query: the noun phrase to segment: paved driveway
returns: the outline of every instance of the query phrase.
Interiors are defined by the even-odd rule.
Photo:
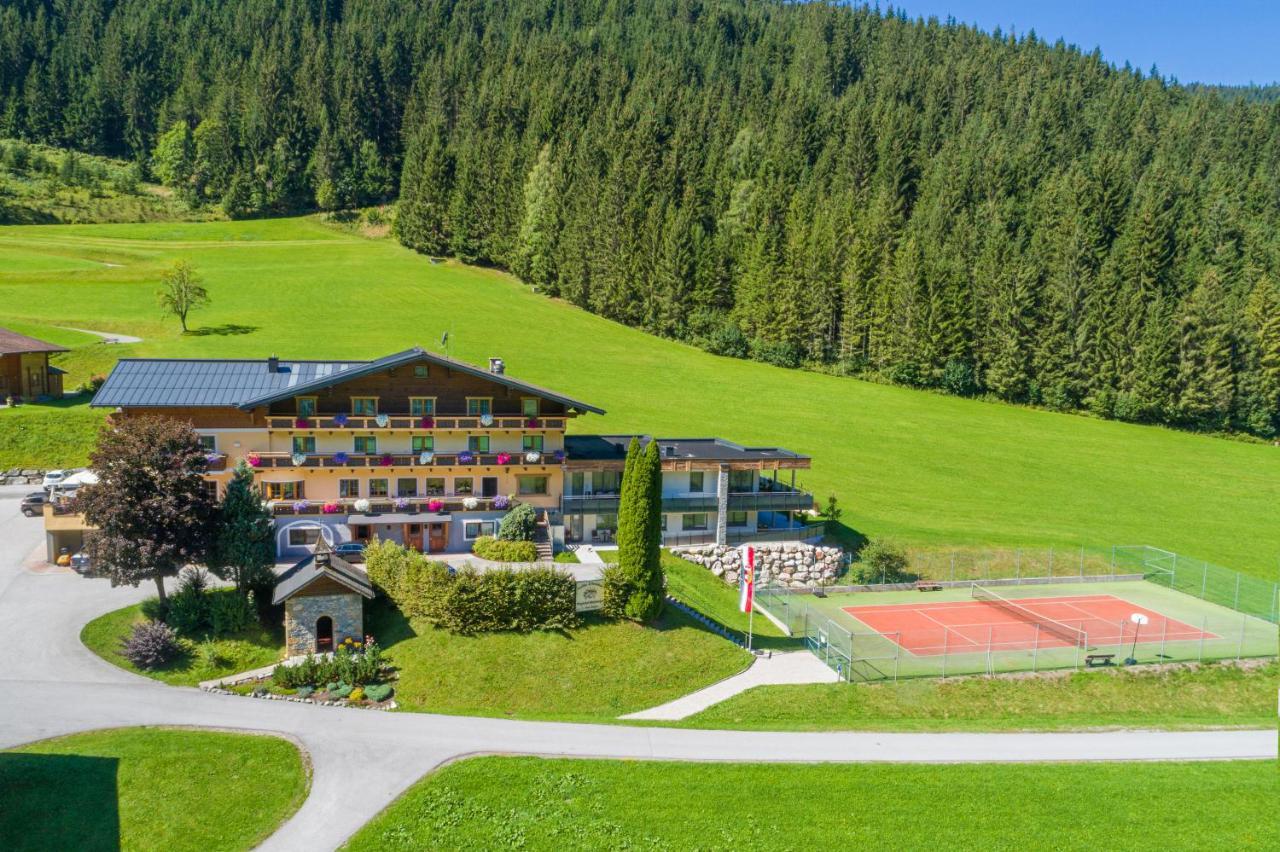
[[[8,644],[0,684],[0,748],[75,731],[131,725],[184,725],[278,732],[292,737],[308,750],[315,769],[311,794],[299,812],[262,847],[270,849],[334,848],[426,772],[445,761],[469,754],[498,753],[678,760],[947,762],[1276,758],[1275,731],[1127,732],[1084,734],[901,734],[736,732],[550,723],[352,710],[206,694],[194,689],[169,687],[115,668],[96,657],[77,641],[82,625],[97,615],[142,599],[148,589],[117,588],[72,574],[30,573],[22,564],[44,540],[39,519],[23,519],[16,507],[27,488],[0,488],[0,640]]]

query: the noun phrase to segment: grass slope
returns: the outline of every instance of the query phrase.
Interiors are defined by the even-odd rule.
[[[416,786],[347,842],[350,850],[523,848],[532,850],[643,849],[938,849],[983,849],[1259,849],[1268,847],[1280,831],[1280,813],[1275,809],[1276,767],[1265,762],[1060,765],[763,765],[618,762],[524,758],[478,758],[449,766]]]
[[[1057,730],[1110,727],[1181,728],[1236,726],[1263,727],[1275,725],[1276,686],[1280,665],[1245,670],[1231,665],[1213,665],[1196,670],[1080,672],[1062,676],[1015,679],[985,678],[905,681],[898,684],[859,685],[833,684],[757,687],[710,708],[680,723],[686,727],[757,730],[872,730],[897,731],[968,730]]]
[[[93,620],[83,628],[80,638],[83,644],[106,661],[129,671],[176,686],[194,686],[203,681],[232,675],[278,662],[282,659],[284,647],[282,632],[278,629],[273,631],[256,624],[236,636],[221,637],[211,641],[210,647],[215,656],[208,660],[201,651],[201,644],[185,638],[180,639],[183,654],[154,670],[138,669],[120,654],[120,642],[131,633],[134,624],[145,621],[139,604],[108,613]]]
[[[386,240],[369,240],[305,218],[235,222],[11,227],[0,233],[0,298],[8,320],[126,332],[145,338],[139,345],[85,347],[64,360],[73,385],[122,356],[373,357],[416,344],[432,345],[450,330],[450,354],[474,361],[501,354],[513,374],[596,403],[611,412],[574,425],[581,431],[642,431],[672,435],[715,434],[750,444],[778,444],[814,456],[814,469],[801,478],[818,496],[840,495],[847,524],[860,534],[893,536],[915,543],[1027,545],[1147,542],[1274,578],[1280,553],[1280,526],[1271,522],[1280,499],[1280,450],[1273,447],[944,396],[719,357],[635,331],[535,294],[507,275],[451,263],[435,264]],[[214,303],[192,317],[194,334],[184,335],[156,309],[154,290],[161,271],[180,256],[194,261],[206,279]],[[48,439],[68,461],[84,456],[83,432]],[[0,467],[13,457],[4,428],[12,412],[0,412]]]
[[[749,661],[748,655],[725,640],[699,628],[678,612],[668,612],[652,629],[625,622],[611,623],[590,619],[581,628],[564,633],[536,632],[528,634],[498,633],[461,637],[417,622],[410,624],[395,610],[379,600],[366,623],[397,668],[396,699],[401,710],[548,719],[609,721],[620,715],[661,704],[743,670]]]
[[[0,753],[0,833],[8,850],[165,850],[169,852],[251,849],[270,834],[302,804],[309,786],[308,770],[298,750],[287,741],[273,737],[207,732],[149,729],[121,729],[65,736]]]

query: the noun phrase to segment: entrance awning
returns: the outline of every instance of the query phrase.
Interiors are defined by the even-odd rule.
[[[347,523],[361,525],[420,523],[431,523],[446,522],[451,520],[451,514],[422,514],[392,513],[390,514],[362,515],[354,514],[348,516]]]

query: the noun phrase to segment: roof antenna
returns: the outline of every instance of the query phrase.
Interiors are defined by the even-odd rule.
[[[446,330],[441,337],[441,344],[444,350],[444,354],[447,359],[448,357],[448,345],[451,332]]]

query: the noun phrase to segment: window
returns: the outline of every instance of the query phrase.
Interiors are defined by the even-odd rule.
[[[749,492],[754,490],[754,472],[750,470],[734,470],[729,472],[729,490],[732,492]]]
[[[313,396],[296,397],[296,412],[298,417],[302,418],[311,417],[315,415],[317,408],[317,398]]]
[[[473,540],[482,536],[492,536],[496,535],[497,522],[490,520],[465,520],[463,523],[464,539],[469,540]]]
[[[617,514],[602,514],[596,516],[596,529],[601,530],[617,531]]]
[[[388,480],[384,478],[369,479],[369,498],[386,498],[388,495]]]
[[[417,482],[416,478],[397,478],[397,497],[417,497]]]
[[[373,416],[377,414],[378,404],[378,397],[351,397],[352,415]]]
[[[440,496],[445,494],[445,481],[443,477],[429,477],[424,480],[424,494],[427,496]]]
[[[522,450],[525,452],[538,452],[540,453],[544,451],[544,437],[540,435],[524,435],[522,438]]]
[[[524,397],[521,401],[521,410],[523,415],[527,417],[536,417],[539,413],[540,400],[535,397]]]
[[[456,477],[454,480],[454,495],[468,496],[473,493],[473,477]]]
[[[314,436],[294,436],[292,440],[293,452],[295,454],[303,453],[301,454],[314,453],[316,450],[316,442]]]
[[[209,499],[216,501],[218,496],[218,485],[216,480],[203,480],[203,487]]]
[[[216,452],[216,438],[212,435],[198,435],[199,444],[206,453]]]
[[[264,493],[268,500],[295,500],[303,498],[303,482],[270,482],[264,483]]]
[[[355,479],[339,479],[338,484],[339,498],[355,498],[359,497],[359,480]]]
[[[705,477],[704,472],[698,471],[689,472],[689,491],[695,493],[700,493],[704,491],[705,481]]]
[[[467,397],[466,402],[468,415],[473,416],[490,415],[492,412],[492,398]]]
[[[548,493],[548,476],[530,476],[526,475],[517,477],[518,485],[518,493],[522,495],[544,495]]]
[[[622,471],[618,470],[592,471],[593,494],[614,494],[619,493],[620,489]]]
[[[372,454],[376,454],[377,450],[377,440],[375,436],[354,436],[354,452],[359,453]]]
[[[708,517],[707,513],[693,513],[682,515],[682,526],[683,530],[706,530],[708,527]]]
[[[730,511],[727,516],[727,525],[733,527],[740,527],[747,526],[748,522],[748,513],[745,511]]]
[[[660,529],[664,532],[667,530],[668,519],[666,513],[661,515]]]
[[[490,453],[490,440],[489,436],[468,436],[468,450],[474,453]]]
[[[410,414],[418,417],[434,415],[435,411],[435,397],[410,397]]]
[[[318,542],[320,534],[319,528],[315,527],[308,527],[304,528],[291,528],[289,531],[289,545],[293,547],[314,545]]]
[[[419,453],[426,451],[434,451],[434,436],[422,436],[416,435],[412,437],[412,452]]]
[[[427,378],[429,375],[429,366],[425,364],[415,364],[413,370],[413,374],[415,378]]]

